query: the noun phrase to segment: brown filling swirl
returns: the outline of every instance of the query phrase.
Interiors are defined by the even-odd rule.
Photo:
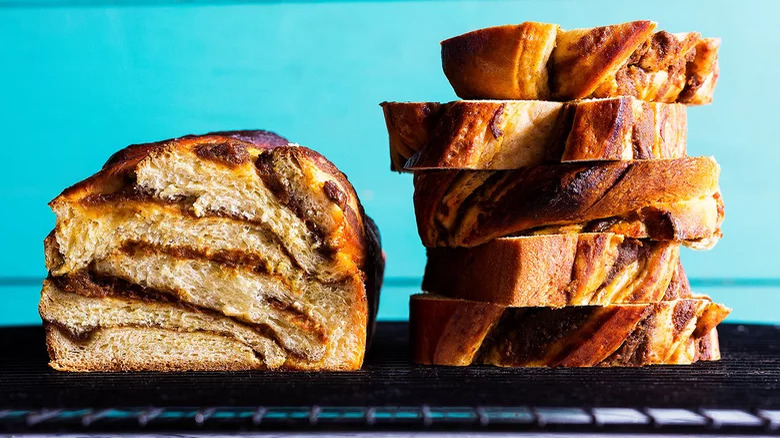
[[[50,276],[49,280],[65,292],[96,298],[113,297],[139,301],[147,303],[163,303],[177,307],[183,310],[208,314],[229,319],[238,324],[249,328],[262,336],[273,340],[292,356],[306,360],[312,359],[304,350],[284,342],[277,334],[273,328],[266,324],[255,323],[228,316],[218,311],[182,300],[176,294],[166,291],[142,286],[117,277],[101,275],[86,269],[60,276]],[[304,314],[290,306],[277,300],[269,300],[268,303],[276,310],[285,314],[289,319],[309,333],[313,334],[319,343],[326,344],[328,336],[323,326],[313,321]],[[74,333],[69,331],[70,335],[78,340],[90,336],[90,332],[84,333]]]

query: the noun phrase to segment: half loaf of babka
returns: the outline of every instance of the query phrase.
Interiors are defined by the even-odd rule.
[[[719,72],[717,52],[721,41],[716,38],[702,38],[698,32],[674,33],[655,31],[656,23],[645,20],[592,28],[565,30],[554,24],[530,22],[479,29],[441,42],[443,70],[458,96],[465,99],[495,99],[566,100],[622,96],[633,96],[645,101],[676,102],[694,105],[711,103]]]
[[[45,240],[46,260],[50,274],[43,288],[40,311],[46,325],[52,367],[63,370],[184,370],[280,368],[322,370],[350,370],[360,368],[373,322],[384,265],[376,227],[366,215],[347,177],[319,153],[264,131],[233,131],[130,146],[116,153],[97,174],[67,189],[49,204],[57,216],[56,227]]]

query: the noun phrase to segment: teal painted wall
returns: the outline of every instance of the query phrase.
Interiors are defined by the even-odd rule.
[[[424,255],[413,221],[411,177],[389,172],[387,139],[379,103],[384,100],[452,100],[456,98],[440,69],[439,40],[479,27],[530,20],[556,22],[568,28],[592,26],[643,18],[652,19],[669,31],[699,30],[706,36],[722,36],[721,73],[714,105],[689,110],[689,154],[716,156],[723,168],[721,182],[727,210],[723,241],[711,252],[686,251],[683,259],[696,287],[735,308],[731,321],[777,322],[780,299],[780,233],[773,231],[780,216],[778,121],[780,40],[775,24],[780,8],[775,1],[639,2],[607,1],[321,2],[282,2],[228,5],[199,4],[181,5],[162,1],[118,7],[92,2],[42,1],[35,4],[0,2],[0,146],[3,150],[0,179],[0,324],[36,323],[37,280],[45,276],[41,242],[53,225],[53,215],[45,204],[63,188],[95,172],[112,152],[127,144],[223,129],[266,128],[321,151],[349,175],[368,211],[380,225],[388,258],[387,281],[379,317],[387,319],[405,318],[407,298],[424,267]]]

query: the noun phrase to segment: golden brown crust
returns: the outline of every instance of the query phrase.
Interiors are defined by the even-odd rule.
[[[679,264],[679,245],[669,241],[651,241],[632,239],[609,233],[572,233],[527,237],[497,239],[473,248],[430,248],[422,287],[424,291],[451,297],[517,307],[553,307],[614,304],[649,303],[690,296],[689,289],[671,284]]]
[[[240,153],[252,149],[261,150],[270,149],[290,143],[285,139],[272,132],[260,130],[254,131],[233,131],[217,132],[199,136],[189,135],[178,138],[149,143],[129,145],[113,154],[107,161],[99,172],[83,180],[64,190],[52,203],[60,199],[82,198],[94,194],[104,194],[116,192],[131,183],[134,178],[134,171],[140,162],[151,154],[162,150],[168,147],[178,147],[190,149],[209,144],[222,144],[232,151]]]
[[[444,71],[459,96],[466,99],[551,99],[564,101],[593,97],[633,96],[648,101],[702,104],[711,102],[717,75],[717,46],[709,46],[708,62],[691,63],[699,51],[708,49],[699,45],[700,35],[694,32],[675,34],[664,31],[653,32],[657,24],[649,21],[634,21],[625,23],[586,29],[563,30],[554,25],[532,22],[481,29],[442,41],[442,61]],[[711,78],[706,87],[695,87],[701,78]],[[684,92],[685,88],[700,90],[696,98],[692,98],[692,91]],[[556,35],[549,32],[552,27],[558,29]]]
[[[566,99],[572,98],[576,99],[589,97],[605,79],[616,72],[651,35],[657,23],[643,20],[608,26],[602,26],[589,29],[560,30],[557,37],[556,45],[551,57],[554,74],[552,78],[553,92],[556,97]]]
[[[259,176],[280,202],[304,222],[325,244],[325,250],[347,255],[357,266],[365,264],[366,242],[366,234],[363,221],[363,209],[352,186],[344,174],[322,155],[310,149],[298,146],[283,146],[258,155],[254,164]],[[338,206],[343,214],[341,221],[333,226],[328,226],[322,218],[330,213],[323,206],[309,200],[317,193],[318,183],[324,201]],[[299,174],[291,172],[288,165],[291,162],[297,164],[305,179],[296,182]],[[323,183],[318,180],[319,170],[335,179]],[[306,168],[313,167],[313,171]]]
[[[391,171],[402,171],[407,160],[419,150],[420,146],[428,143],[431,135],[439,121],[442,104],[434,102],[401,104],[384,101],[381,105],[385,116],[385,120],[389,136],[391,165]]]
[[[559,232],[567,225],[576,225],[580,231],[614,232],[631,237],[694,242],[704,239],[715,239],[719,236],[723,213],[718,185],[719,167],[714,159],[706,157],[688,157],[672,160],[652,160],[626,161],[590,164],[562,164],[503,171],[449,170],[416,172],[414,202],[419,234],[425,247],[473,247],[499,237],[532,233],[538,231],[547,234]]]
[[[412,171],[440,168],[475,169],[513,169],[537,164],[579,161],[601,161],[684,157],[686,149],[686,109],[684,105],[644,102],[628,97],[588,100],[563,103],[540,101],[456,101],[444,104],[407,102],[386,102],[382,105],[389,134],[392,169]]]
[[[478,99],[487,97],[498,99],[544,99],[549,93],[547,64],[555,43],[559,25],[528,22],[517,25],[509,25],[486,28],[442,41],[442,64],[445,73],[459,97],[466,99]]]
[[[648,304],[616,305],[601,307],[565,307],[560,309],[507,307],[489,303],[450,299],[427,294],[411,296],[410,324],[413,361],[424,364],[463,366],[473,364],[486,364],[502,366],[567,366],[578,367],[601,366],[637,366],[655,364],[686,364],[701,360],[717,360],[719,355],[713,333],[714,327],[728,315],[729,309],[702,296]],[[713,315],[702,319],[705,314]]]

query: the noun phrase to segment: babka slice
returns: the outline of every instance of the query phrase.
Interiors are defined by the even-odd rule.
[[[680,263],[679,244],[669,241],[654,241],[634,239],[611,233],[571,233],[496,239],[474,248],[428,248],[428,258],[422,285],[424,291],[455,298],[487,302],[514,307],[552,307],[642,303],[651,303],[686,296],[687,279]]]
[[[684,103],[694,105],[711,103],[719,72],[717,52],[721,40],[715,38],[702,38],[698,32],[681,33],[655,32],[656,23],[649,21],[636,21],[620,24],[584,29],[563,30],[558,25],[532,22],[479,29],[441,42],[443,70],[458,96],[464,99],[493,99],[568,100],[604,97],[631,96],[647,101]]]
[[[214,369],[231,368],[354,369],[360,368],[373,322],[384,265],[377,231],[345,176],[320,154],[263,131],[233,131],[130,146],[114,155],[97,174],[67,189],[50,204],[57,216],[56,226],[45,242],[47,266],[50,272],[41,306],[42,317],[49,325],[49,339],[53,367],[70,370],[129,369]],[[197,360],[217,345],[257,356],[251,360]],[[90,310],[92,325],[79,321],[89,313],[73,313],[67,306],[43,305],[46,297],[72,295],[66,301]],[[100,319],[117,305],[131,314],[126,319]],[[161,345],[138,348],[132,339],[160,339]],[[167,342],[178,356],[165,357]],[[100,354],[107,344],[114,355]]]
[[[391,170],[408,171],[441,168],[480,169],[512,169],[540,164],[576,161],[601,161],[684,157],[686,152],[686,109],[684,105],[641,101],[630,97],[620,97],[567,102],[556,102],[527,100],[505,101],[456,101],[443,104],[432,102],[383,102],[382,106],[389,135]]]
[[[414,172],[414,203],[419,234],[425,247],[474,247],[499,237],[574,232],[611,232],[629,237],[677,241],[696,248],[708,248],[714,245],[719,237],[724,213],[718,183],[720,168],[712,157],[685,157],[671,160],[644,160],[531,166],[514,170],[433,170]]]
[[[637,366],[657,364],[687,364],[704,360],[718,360],[720,356],[716,327],[731,310],[700,295],[648,304],[620,304],[605,306],[578,306],[558,308],[530,307],[507,307],[491,303],[447,298],[430,294],[419,294],[411,296],[410,315],[410,333],[413,362],[424,364],[462,366],[480,364],[514,367],[544,367]]]

